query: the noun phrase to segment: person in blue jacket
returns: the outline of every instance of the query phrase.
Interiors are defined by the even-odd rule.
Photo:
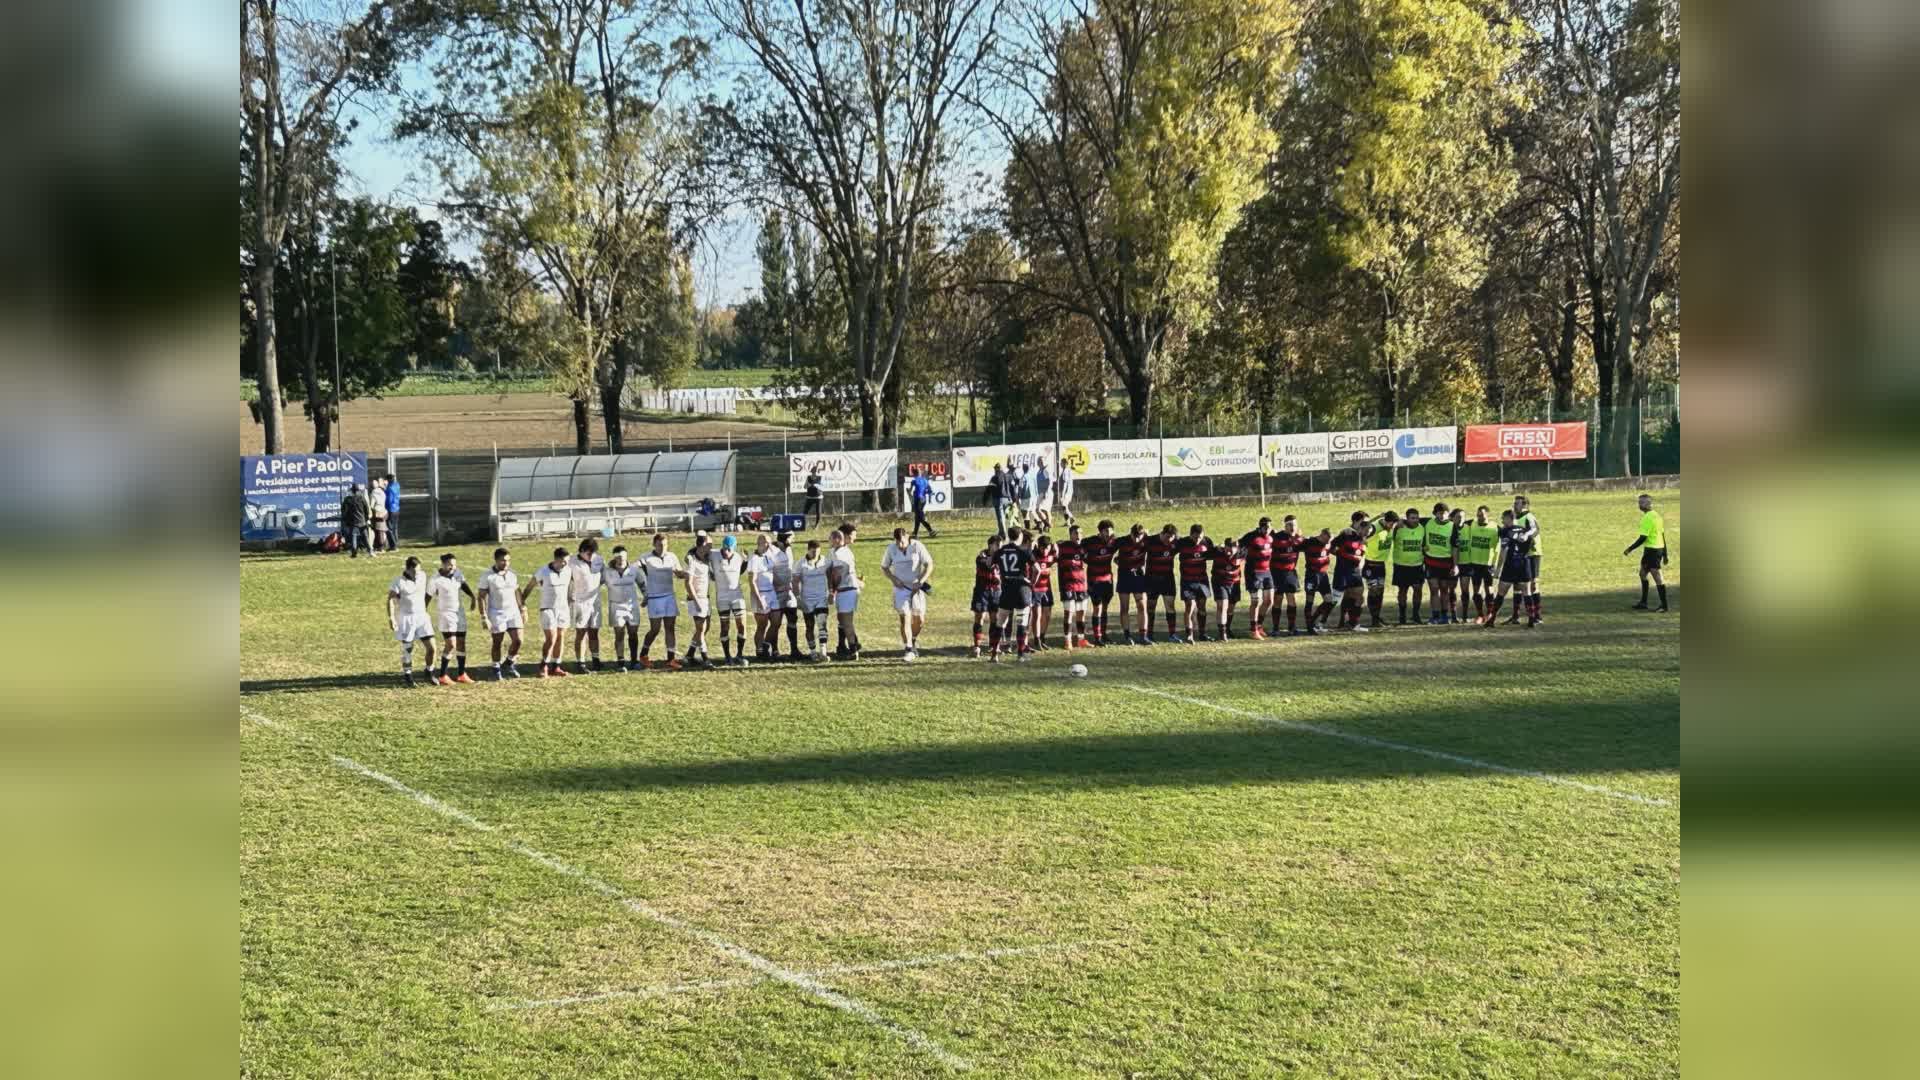
[[[384,476],[389,550],[393,550],[397,545],[399,534],[398,517],[401,505],[401,489],[396,477],[390,473]]]

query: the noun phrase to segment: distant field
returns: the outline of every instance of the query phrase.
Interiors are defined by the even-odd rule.
[[[497,378],[486,375],[421,373],[404,376],[399,386],[383,391],[385,397],[493,395],[507,393],[546,392],[554,387],[554,379],[543,375],[513,375]],[[686,388],[707,387],[759,387],[771,384],[775,372],[770,369],[699,369],[690,373],[681,385]],[[240,399],[244,402],[258,400],[257,380],[244,377],[240,382]]]
[[[1358,636],[1044,653],[1029,665],[967,660],[971,558],[988,526],[977,516],[949,520],[931,547],[938,564],[926,659],[902,665],[878,563],[886,522],[863,529],[861,631],[871,655],[860,663],[491,683],[481,634],[469,649],[479,685],[401,690],[382,596],[400,561],[274,554],[240,558],[241,1075],[414,1075],[611,1077],[992,1076],[1670,1076],[1679,1073],[1681,499],[1677,489],[1660,493],[1675,553],[1673,615],[1631,613],[1636,560],[1620,556],[1638,521],[1630,493],[1543,495],[1545,624],[1539,628],[1411,627]],[[1112,517],[1242,531],[1259,511],[1160,507]],[[1296,507],[1309,527],[1344,521],[1351,505]],[[475,580],[492,544],[456,549]],[[523,575],[542,561],[538,544],[514,551]]]

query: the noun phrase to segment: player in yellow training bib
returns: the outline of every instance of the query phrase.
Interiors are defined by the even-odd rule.
[[[1624,550],[1623,555],[1631,555],[1635,549],[1642,549],[1639,573],[1641,594],[1639,602],[1633,606],[1633,610],[1667,612],[1668,608],[1667,586],[1664,581],[1662,569],[1669,560],[1663,518],[1653,507],[1652,495],[1643,493],[1638,498],[1638,506],[1642,514],[1638,537]],[[1650,609],[1648,604],[1649,580],[1658,588],[1659,607]]]

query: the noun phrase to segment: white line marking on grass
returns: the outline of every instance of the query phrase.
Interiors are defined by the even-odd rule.
[[[1018,947],[995,948],[976,952],[955,952],[868,963],[834,966],[803,973],[816,979],[847,975],[881,973],[955,963],[1016,957],[1120,944],[1113,941],[1089,941],[1085,942],[1048,943]],[[767,981],[766,976],[705,980],[666,984],[545,999],[519,999],[496,1002],[490,1007],[500,1010],[520,1010],[549,1007],[563,1007],[619,1000],[651,998],[715,990],[741,989]]]
[[[716,933],[661,912],[628,895],[601,878],[510,837],[486,823],[426,793],[344,756],[328,753],[329,759],[338,767],[377,782],[454,821],[484,833],[500,836],[502,844],[509,850],[562,875],[578,881],[634,913],[702,943],[722,955],[757,972],[762,977],[789,985],[823,1004],[863,1020],[899,1038],[952,1069],[964,1072],[972,1067],[968,1060],[950,1051],[925,1034],[889,1020],[869,1004],[828,987],[810,974],[791,970]],[[308,746],[315,745],[297,733],[243,705],[240,714]]]
[[[1670,806],[1671,800],[1612,789],[1545,772],[1503,765],[1441,750],[1359,734],[1308,722],[1285,719],[1139,685],[1123,684],[1127,690],[1246,718],[1277,727],[1320,735],[1362,745],[1441,760],[1471,768],[1538,780],[1605,796],[1652,806]]]

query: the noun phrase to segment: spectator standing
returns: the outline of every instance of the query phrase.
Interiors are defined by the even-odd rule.
[[[816,527],[819,523],[822,511],[823,493],[823,483],[817,463],[810,470],[805,482],[805,500],[803,512],[809,519],[808,528]]]
[[[1070,526],[1077,523],[1071,508],[1075,490],[1075,476],[1072,466],[1066,458],[1061,458],[1056,476],[1055,487],[1056,500],[1066,522]]]
[[[342,532],[351,557],[356,558],[363,549],[371,555],[369,540],[371,517],[370,505],[362,486],[356,483],[342,500],[340,511],[340,520]]]
[[[937,538],[937,533],[926,517],[926,508],[931,495],[931,482],[927,475],[927,466],[917,466],[910,482],[910,494],[913,516],[912,538],[917,539],[923,526],[930,537]]]
[[[1031,478],[1034,496],[1034,514],[1041,529],[1049,531],[1052,527],[1051,513],[1053,490],[1053,478],[1046,458],[1041,458]]]
[[[387,513],[389,550],[394,550],[397,545],[399,531],[398,520],[401,507],[401,489],[397,478],[392,474],[388,474],[384,477],[385,487],[385,505]]]
[[[986,493],[986,501],[991,505],[996,519],[997,533],[1002,536],[1008,535],[1008,507],[1014,500],[1014,486],[1012,473],[1000,464],[995,464]]]
[[[386,481],[377,480],[373,483],[369,501],[371,509],[372,525],[372,553],[376,555],[382,551],[393,549],[389,529],[389,515],[386,503]]]

